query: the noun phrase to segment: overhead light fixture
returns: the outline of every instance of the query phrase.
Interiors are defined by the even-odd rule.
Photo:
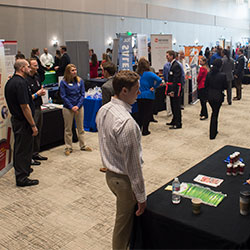
[[[52,46],[57,47],[59,43],[60,42],[56,39],[58,38],[54,38],[51,40]]]
[[[199,44],[199,40],[197,39],[194,41],[195,45],[198,45]]]
[[[107,41],[107,43],[110,47],[112,45],[113,41],[113,40],[110,36]]]

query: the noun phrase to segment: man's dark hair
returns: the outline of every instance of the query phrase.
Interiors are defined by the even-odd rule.
[[[15,57],[16,61],[18,59],[25,59],[25,58],[24,54],[20,53],[17,53]]]
[[[172,55],[174,59],[176,56],[176,52],[172,50],[168,50],[166,53],[168,53],[171,57]]]
[[[140,77],[139,76],[137,73],[129,70],[124,70],[119,72],[115,75],[115,76],[113,80],[113,87],[115,95],[117,95],[118,96],[122,90],[123,87],[127,88],[129,90],[137,83]]]
[[[241,53],[242,55],[244,52],[242,48],[241,47],[239,50]]]
[[[63,45],[64,46],[60,46],[60,47],[65,53],[67,51],[67,47]]]
[[[116,73],[117,69],[114,63],[110,62],[105,62],[102,64],[103,70],[105,70],[110,74],[108,75],[112,76]]]

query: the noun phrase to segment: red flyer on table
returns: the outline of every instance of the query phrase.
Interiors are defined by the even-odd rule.
[[[214,187],[218,187],[223,181],[223,179],[216,178],[203,175],[198,175],[194,180],[194,181],[199,183],[208,185]]]

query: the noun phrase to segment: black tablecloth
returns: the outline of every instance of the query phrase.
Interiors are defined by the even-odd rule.
[[[179,175],[180,182],[193,182],[193,180],[198,174],[202,174],[210,176],[224,179],[224,181],[218,188],[210,188],[216,191],[220,191],[228,195],[217,208],[202,204],[202,211],[200,215],[193,215],[192,212],[190,199],[182,198],[181,203],[177,205],[172,204],[171,199],[171,192],[164,190],[166,186],[172,183],[172,181],[157,190],[148,196],[147,208],[144,214],[139,217],[135,217],[134,229],[132,237],[131,248],[134,249],[211,249],[250,249],[250,215],[246,216],[241,216],[239,212],[239,194],[241,190],[250,188],[242,183],[249,177],[250,169],[250,150],[248,149],[230,146],[225,146],[180,176]],[[236,151],[241,152],[241,156],[246,164],[245,172],[243,176],[226,176],[226,164],[224,160],[227,156]]]
[[[47,110],[43,110],[43,126],[41,136],[41,151],[46,150],[53,147],[64,144],[64,122],[62,114],[62,109],[59,109],[55,108],[57,109]]]

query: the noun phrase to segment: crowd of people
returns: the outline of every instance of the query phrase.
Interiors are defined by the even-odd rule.
[[[163,79],[156,74],[150,65],[150,61],[145,58],[140,58],[137,64],[136,71],[121,71],[117,73],[117,66],[111,62],[111,51],[107,50],[103,55],[100,65],[92,48],[89,53],[90,78],[98,77],[98,68],[101,67],[102,71],[101,75],[108,80],[102,87],[102,106],[98,112],[96,119],[100,150],[103,166],[99,171],[106,172],[107,185],[117,198],[117,208],[115,226],[113,234],[113,249],[127,249],[132,228],[135,205],[137,204],[136,216],[140,216],[146,208],[146,197],[144,181],[141,168],[143,162],[141,156],[141,136],[150,135],[149,126],[150,122],[155,121],[153,117],[153,109],[156,89],[161,85],[166,84],[165,90],[168,115],[172,114],[172,120],[166,124],[171,129],[182,129],[182,115],[183,91],[186,80],[190,74],[190,67],[185,60],[185,55],[183,51],[176,52],[172,50],[166,51],[166,58],[167,62],[163,67]],[[35,48],[31,50],[31,58],[27,60],[21,53],[16,54],[15,71],[6,84],[5,89],[5,96],[11,115],[11,119],[14,135],[14,157],[13,164],[15,169],[16,185],[22,187],[40,184],[38,180],[29,179],[29,175],[33,170],[30,165],[37,165],[48,158],[39,154],[40,148],[40,138],[43,121],[41,109],[42,98],[45,94],[42,84],[46,70],[55,70],[58,76],[64,76],[60,83],[60,95],[63,101],[63,107],[65,150],[65,155],[69,156],[72,152],[72,131],[75,127],[73,122],[75,119],[80,150],[92,152],[92,148],[86,145],[84,138],[83,120],[84,114],[83,102],[85,97],[85,90],[84,81],[78,76],[76,66],[71,63],[66,46],[61,46],[54,57],[48,53],[48,49],[44,48],[44,53],[40,56],[39,49]],[[236,59],[231,58],[229,50],[218,47],[211,51],[207,48],[204,56],[200,55],[199,64],[199,73],[197,78],[198,88],[198,96],[201,105],[200,118],[201,122],[208,119],[207,101],[212,110],[209,135],[211,139],[215,139],[218,132],[218,121],[219,111],[224,100],[224,90],[226,90],[228,105],[232,105],[232,100],[242,100],[242,80],[246,62],[243,48],[238,48]],[[132,105],[137,101],[139,114],[135,117],[131,116]],[[232,91],[233,81],[236,88],[236,96],[232,99]]]

